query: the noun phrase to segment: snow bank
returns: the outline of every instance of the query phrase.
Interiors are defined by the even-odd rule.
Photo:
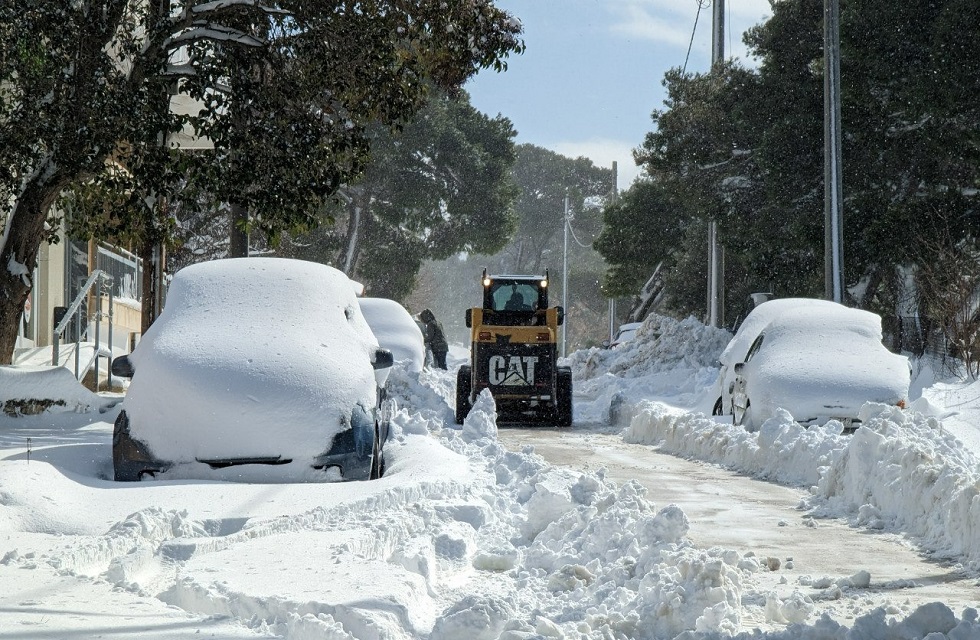
[[[107,399],[90,391],[80,384],[69,370],[61,366],[39,367],[23,367],[1,366],[0,371],[0,408],[7,416],[31,415],[43,412],[87,412],[94,409],[102,410],[115,403],[119,399]]]
[[[855,523],[877,529],[896,528],[919,537],[926,547],[945,557],[959,557],[980,566],[980,472],[977,459],[953,436],[943,431],[937,419],[883,405],[866,404],[862,411],[862,426],[851,436],[842,435],[843,426],[835,420],[822,427],[802,428],[786,412],[765,422],[756,434],[702,415],[676,412],[659,403],[645,402],[633,407],[629,426],[624,432],[625,441],[658,445],[664,451],[717,463],[765,479],[811,487],[814,499],[810,507],[829,514],[851,516]]]
[[[573,353],[569,358],[575,378],[585,380],[595,377],[601,373],[607,373],[626,378],[638,378],[660,373],[675,373],[678,369],[697,370],[708,368],[717,368],[719,355],[725,348],[732,336],[727,330],[708,327],[692,317],[680,321],[664,316],[652,314],[643,321],[632,340],[615,348],[607,349],[594,348]]]
[[[568,363],[572,368],[575,387],[575,423],[623,423],[626,418],[618,412],[623,406],[642,398],[671,398],[672,405],[700,409],[705,402],[704,391],[716,382],[718,374],[718,357],[732,337],[726,330],[708,327],[691,317],[681,321],[664,316],[649,315],[638,329],[634,338],[625,344],[609,349],[596,348],[575,352],[569,356]]]

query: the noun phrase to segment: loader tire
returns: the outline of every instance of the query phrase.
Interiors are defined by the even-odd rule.
[[[557,372],[556,387],[556,426],[561,427],[571,427],[573,420],[572,397],[572,374],[570,369],[564,368],[559,368]]]
[[[462,424],[469,413],[472,407],[470,399],[471,385],[471,367],[468,365],[462,365],[457,372],[456,391],[455,418],[456,424]]]

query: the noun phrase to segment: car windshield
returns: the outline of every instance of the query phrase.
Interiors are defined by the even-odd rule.
[[[534,285],[525,283],[513,282],[496,283],[492,292],[493,302],[493,310],[498,311],[529,311],[534,310],[538,299],[538,290]]]

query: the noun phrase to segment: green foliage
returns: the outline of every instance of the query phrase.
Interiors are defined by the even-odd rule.
[[[609,287],[632,291],[661,259],[668,268],[665,278],[674,310],[704,313],[706,259],[695,257],[706,244],[705,223],[717,219],[726,253],[726,315],[731,321],[741,316],[749,292],[770,291],[779,296],[823,294],[823,41],[821,0],[787,0],[773,4],[773,18],[747,32],[746,42],[760,63],[755,70],[724,63],[706,74],[667,73],[667,108],[652,114],[656,127],[637,154],[674,212],[671,220],[661,220],[660,209],[629,193],[609,212],[600,245],[610,263]],[[906,285],[900,274],[924,268],[934,257],[928,243],[946,232],[956,237],[978,237],[977,189],[980,184],[980,109],[975,98],[980,87],[980,5],[962,0],[916,0],[898,5],[880,0],[859,0],[843,5],[841,17],[845,282],[858,304],[888,315],[897,313]],[[645,225],[660,226],[670,241],[658,249]],[[611,229],[611,225],[626,225],[633,232]],[[649,184],[637,184],[634,191],[650,190]]]
[[[434,95],[418,116],[397,132],[384,127],[372,128],[371,159],[359,181],[341,188],[344,205],[331,209],[341,225],[297,237],[292,251],[301,256],[333,263],[366,284],[372,295],[402,300],[414,287],[416,275],[424,260],[442,260],[458,253],[489,253],[500,249],[514,231],[515,219],[512,205],[515,193],[510,174],[514,160],[513,129],[510,121],[502,117],[490,118],[471,107],[466,92]]]
[[[507,54],[522,51],[518,24],[487,0],[404,3],[380,0],[366,3],[281,1],[272,3],[216,3],[192,9],[193,3],[175,2],[162,14],[157,3],[103,2],[76,4],[52,0],[27,0],[0,8],[0,87],[1,164],[10,171],[0,183],[0,195],[16,201],[21,178],[39,169],[52,153],[67,182],[88,180],[105,172],[105,160],[112,155],[130,171],[129,186],[144,196],[153,193],[179,198],[190,181],[204,186],[218,202],[240,202],[251,210],[256,227],[271,236],[298,225],[316,224],[313,216],[329,195],[363,169],[368,151],[367,127],[373,123],[401,124],[424,103],[430,85],[453,91],[480,68],[504,69]],[[163,135],[189,127],[214,144],[216,151],[198,154],[192,163],[160,151]],[[168,112],[169,95],[176,91],[199,101],[201,112],[185,115]],[[182,65],[168,62],[176,52]]]
[[[634,295],[661,262],[674,263],[678,246],[685,236],[689,225],[697,219],[684,215],[680,204],[670,189],[660,181],[642,180],[637,182],[614,204],[607,206],[604,211],[604,227],[593,245],[610,265],[607,275],[605,288],[608,295],[623,297]]]
[[[596,167],[587,157],[569,158],[530,143],[517,146],[517,158],[513,171],[513,179],[519,191],[515,205],[518,219],[517,231],[502,253],[503,269],[512,273],[541,273],[546,266],[557,267],[563,243],[563,221],[566,194],[573,219],[573,228],[586,242],[598,234],[601,222],[601,208],[612,191],[612,173],[610,169]]]

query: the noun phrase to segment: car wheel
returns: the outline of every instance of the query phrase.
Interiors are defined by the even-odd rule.
[[[456,389],[455,418],[456,424],[463,424],[465,418],[469,413],[472,407],[470,400],[471,384],[471,367],[468,365],[462,365],[457,372]]]
[[[372,453],[372,458],[369,476],[369,480],[376,480],[381,478],[384,473],[384,467],[383,456],[379,434],[376,428]]]
[[[156,477],[157,473],[163,470],[164,466],[150,455],[145,445],[131,436],[129,419],[126,410],[121,410],[114,423],[112,446],[113,474],[115,482],[133,482]]]
[[[556,426],[561,427],[568,427],[572,426],[573,419],[572,392],[572,374],[570,370],[566,369],[560,369],[557,371],[556,386]]]
[[[716,401],[713,407],[712,412],[712,416],[718,416],[723,415],[723,400],[720,396]]]
[[[126,411],[121,410],[114,423],[112,447],[113,469],[114,480],[118,482],[133,482],[142,480],[144,473],[134,467],[133,462],[127,458],[127,453],[135,447],[129,432],[129,421]]]

